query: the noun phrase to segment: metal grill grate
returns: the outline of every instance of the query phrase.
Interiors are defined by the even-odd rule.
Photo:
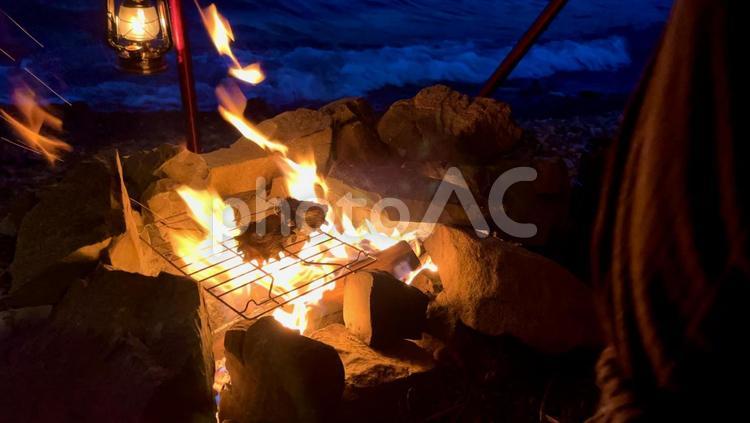
[[[344,277],[373,263],[376,259],[361,249],[322,231],[316,231],[303,239],[287,242],[281,246],[284,253],[284,258],[269,261],[261,265],[246,261],[235,250],[238,244],[234,239],[207,245],[204,250],[190,256],[182,256],[175,254],[169,241],[153,242],[145,238],[141,239],[160,256],[183,274],[197,280],[206,291],[241,317],[249,320],[253,320]],[[192,218],[185,212],[170,217],[157,220],[153,226],[161,232],[172,230],[182,231],[194,229]],[[294,269],[299,269],[300,265],[313,274],[310,277],[296,282],[293,287],[286,286],[281,278]],[[345,248],[350,258],[344,261],[333,261],[325,254],[336,248]]]

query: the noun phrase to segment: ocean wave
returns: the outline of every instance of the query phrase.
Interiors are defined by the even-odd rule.
[[[482,49],[471,43],[444,43],[440,45],[419,45],[359,50],[328,50],[305,47],[273,55],[274,59],[266,62],[268,78],[262,85],[251,89],[252,94],[280,104],[311,100],[329,100],[345,96],[363,96],[372,91],[386,87],[401,87],[411,85],[424,85],[436,82],[482,83],[486,80],[509,49]],[[625,39],[615,36],[591,41],[554,41],[534,47],[513,73],[511,78],[544,78],[559,72],[588,71],[613,71],[629,64],[630,60]],[[239,52],[247,61],[263,59],[247,52]]]
[[[463,43],[445,43],[433,45],[417,45],[356,50],[320,49],[305,47],[284,51],[265,52],[262,56],[245,51],[236,51],[244,64],[260,60],[267,74],[267,79],[261,85],[245,89],[249,97],[260,97],[272,104],[281,105],[309,102],[324,102],[347,96],[366,96],[375,90],[391,87],[424,86],[438,82],[480,84],[486,80],[510,48],[488,49],[471,42]],[[176,75],[145,78],[119,76],[107,65],[95,72],[90,72],[87,85],[71,85],[62,91],[68,100],[75,101],[79,100],[103,109],[128,109],[149,110],[180,109],[181,103]],[[613,71],[630,64],[626,40],[618,36],[606,38],[584,41],[565,40],[548,42],[534,47],[514,71],[511,78],[545,78],[560,72],[593,71]],[[227,72],[221,58],[211,52],[195,56],[198,100],[200,108],[206,110],[216,107],[214,87]],[[0,78],[10,73],[11,68],[0,67]],[[10,99],[0,93],[0,104]],[[23,63],[33,68],[37,64],[30,60]],[[50,96],[49,101],[58,101]]]

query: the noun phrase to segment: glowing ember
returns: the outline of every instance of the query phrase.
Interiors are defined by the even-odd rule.
[[[418,269],[416,269],[410,273],[404,278],[404,282],[409,285],[411,285],[415,278],[424,271],[428,271],[432,273],[437,273],[438,269],[437,265],[432,261],[431,257],[428,256]]]
[[[230,45],[235,39],[229,21],[219,13],[217,8],[214,3],[202,10],[196,1],[196,6],[198,6],[204,25],[210,36],[219,54],[230,58],[232,62],[232,66],[229,71],[230,75],[243,81],[253,84],[258,84],[264,80],[265,76],[261,70],[259,64],[253,64],[243,67],[234,54]]]
[[[28,147],[42,155],[52,165],[59,161],[63,152],[72,151],[72,146],[53,136],[41,134],[43,128],[58,132],[62,132],[62,121],[40,105],[33,90],[24,86],[15,89],[12,95],[12,101],[21,115],[21,119],[16,119],[5,111],[0,109],[0,115],[7,122],[14,132]]]

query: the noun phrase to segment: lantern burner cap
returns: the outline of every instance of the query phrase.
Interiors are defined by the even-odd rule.
[[[162,72],[167,69],[167,64],[163,56],[153,57],[126,57],[118,56],[118,67],[122,70],[127,72],[140,74],[143,75],[147,75]]]

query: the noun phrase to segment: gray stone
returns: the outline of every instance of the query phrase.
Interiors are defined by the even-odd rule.
[[[578,280],[569,272],[554,262],[514,244],[492,237],[480,240],[460,230],[438,225],[433,233],[425,242],[425,248],[438,267],[444,290],[445,301],[467,327],[489,335],[512,335],[533,348],[546,353],[559,353],[579,347],[597,346],[599,339],[599,332],[590,289]]]
[[[356,164],[372,164],[386,161],[390,157],[388,148],[380,139],[376,129],[376,119],[370,106],[363,98],[345,98],[324,106],[320,111],[331,116],[333,123],[333,132],[334,158],[339,162],[344,162]]]
[[[0,404],[7,421],[214,421],[214,408],[212,388],[214,363],[210,347],[210,334],[201,290],[194,280],[163,274],[156,279],[100,267],[90,279],[75,282],[55,310],[52,321],[40,331],[17,336],[2,346],[4,361],[0,369]]]
[[[69,171],[62,181],[47,192],[40,195],[40,201],[24,218],[19,231],[14,260],[11,267],[13,282],[12,291],[16,291],[26,284],[32,282],[50,267],[62,262],[95,262],[114,236],[121,234],[124,230],[124,222],[122,210],[118,200],[119,194],[112,169],[104,162],[97,159],[81,163]]]
[[[436,160],[484,162],[512,150],[521,140],[523,132],[511,118],[511,111],[509,105],[487,98],[471,98],[442,85],[422,89],[413,99],[398,101],[392,105],[379,122],[378,130],[381,140],[387,144],[400,156],[414,160]]]
[[[133,197],[139,199],[152,183],[164,176],[159,176],[158,170],[166,162],[176,155],[181,151],[178,145],[164,144],[151,150],[137,152],[128,156],[122,157],[123,172],[128,190]]]
[[[344,363],[346,385],[337,421],[368,421],[372,422],[393,421],[425,421],[441,407],[433,402],[449,388],[440,383],[439,372],[430,354],[412,342],[403,340],[384,350],[375,350],[366,345],[340,324],[333,324],[312,333],[311,337],[334,347]],[[421,408],[405,410],[414,404],[411,400],[415,397],[428,397],[429,412]]]

